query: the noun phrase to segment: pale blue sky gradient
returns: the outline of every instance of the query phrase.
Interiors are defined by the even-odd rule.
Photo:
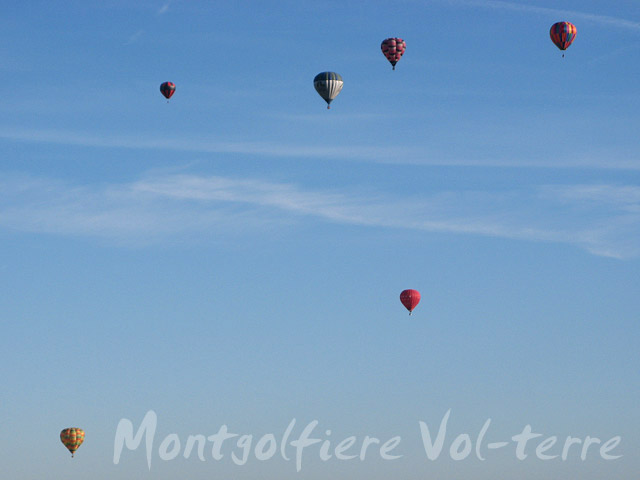
[[[457,0],[337,2],[270,1],[201,2],[199,1],[30,2],[5,6],[0,17],[0,70],[4,86],[0,112],[0,343],[0,461],[3,477],[24,479],[84,477],[115,480],[132,478],[337,479],[629,479],[640,470],[638,325],[640,306],[640,87],[640,8],[631,2],[555,1],[518,2]],[[215,434],[223,423],[239,434],[281,434],[294,417],[300,426],[319,420],[318,435],[330,428],[335,443],[351,435],[402,438],[399,460],[319,461],[317,447],[309,447],[301,473],[282,459],[237,466],[226,459],[160,461],[157,447],[166,435]],[[517,460],[512,447],[453,463],[447,454],[450,443],[461,432],[475,437],[487,418],[493,419],[486,442],[506,441],[529,424],[543,436],[621,438],[617,461],[603,461],[598,454],[561,461]],[[152,471],[148,471],[143,446],[113,464],[113,443],[119,419],[128,418],[137,426],[149,409],[159,415]],[[435,429],[448,409],[452,409],[443,458],[430,462],[421,448],[419,420]],[[340,72],[346,84],[329,111],[312,86],[314,75],[326,70]],[[575,22],[579,34],[564,58],[548,37],[551,24],[562,19]],[[86,439],[73,461],[58,439],[59,430],[72,425],[86,429]],[[381,53],[380,42],[391,35],[405,38],[408,49],[394,71]],[[410,318],[397,297],[405,287],[421,290],[422,302]],[[176,93],[168,104],[158,90],[162,81],[176,82]]]

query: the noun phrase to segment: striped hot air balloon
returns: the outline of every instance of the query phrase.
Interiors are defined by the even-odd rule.
[[[577,31],[576,26],[569,22],[558,22],[551,26],[550,33],[550,37],[553,42],[560,50],[564,51],[571,45],[574,40],[576,36]]]
[[[167,100],[171,98],[171,97],[175,92],[176,87],[174,83],[170,82],[165,82],[160,85],[160,90],[162,94]]]
[[[392,37],[386,39],[382,41],[381,48],[382,52],[391,64],[394,71],[395,69],[395,65],[400,59],[404,53],[406,48],[406,43],[403,39],[399,38]]]
[[[85,433],[82,429],[78,428],[66,428],[61,431],[60,436],[61,441],[65,446],[71,453],[72,457],[76,451],[84,441]]]
[[[319,95],[327,102],[327,109],[329,109],[331,102],[335,99],[342,89],[343,85],[343,81],[342,76],[334,72],[321,72],[314,79],[314,86]]]

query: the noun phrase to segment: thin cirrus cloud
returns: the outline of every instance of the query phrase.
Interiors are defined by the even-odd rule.
[[[142,29],[137,31],[133,34],[129,36],[129,37],[125,43],[125,45],[130,45],[135,43],[143,36],[145,32]]]
[[[620,27],[640,31],[640,22],[630,20],[622,18],[561,9],[550,8],[504,1],[500,0],[449,0],[450,3],[481,8],[490,9],[506,10],[527,13],[531,13],[569,17],[573,19],[579,19],[599,24]]]
[[[128,46],[137,43],[140,38],[145,34],[145,29],[140,29],[129,36],[124,45]],[[156,15],[159,16],[166,14],[170,8],[170,2],[166,2],[156,11]]]
[[[477,235],[527,241],[567,244],[579,247],[597,255],[619,258],[632,258],[640,255],[640,186],[588,185],[546,186],[503,192],[468,192],[447,191],[411,198],[339,191],[307,190],[298,185],[261,180],[184,174],[170,174],[143,178],[133,182],[109,185],[74,185],[45,178],[5,177],[0,183],[0,228],[4,230],[94,238],[132,245],[163,241],[196,234],[201,238],[211,234],[219,238],[222,232],[261,235],[274,225],[295,228],[297,221],[315,222],[318,229],[327,224],[346,225],[462,235]]]
[[[0,138],[12,141],[31,143],[42,143],[95,148],[121,148],[135,150],[166,150],[197,153],[221,153],[270,157],[303,158],[341,160],[401,165],[461,166],[520,168],[586,168],[620,170],[639,170],[640,166],[636,158],[623,154],[610,156],[605,159],[601,156],[590,152],[582,154],[575,152],[571,155],[550,157],[550,155],[534,154],[529,158],[515,157],[511,155],[500,157],[493,156],[473,158],[469,156],[460,156],[435,149],[431,151],[420,145],[395,146],[383,145],[323,145],[262,142],[231,142],[193,136],[177,138],[137,135],[110,135],[51,129],[25,129],[6,127],[0,129]]]

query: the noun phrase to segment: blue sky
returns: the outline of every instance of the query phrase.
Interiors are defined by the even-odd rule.
[[[5,360],[0,371],[0,460],[4,477],[28,479],[89,475],[93,479],[168,478],[445,479],[631,478],[638,470],[639,375],[640,145],[638,140],[640,7],[630,2],[424,0],[389,2],[238,1],[234,2],[28,2],[4,7],[0,20],[0,68],[5,92],[0,107],[0,346]],[[280,436],[295,417],[298,430],[317,419],[317,434],[336,443],[349,436],[401,437],[397,460],[319,460],[317,445],[305,451],[302,471],[280,457],[239,466],[231,461],[232,441],[222,458],[161,460],[157,447],[167,435],[214,435],[222,425],[239,434]],[[487,443],[511,439],[529,425],[544,437],[621,438],[615,461],[602,459],[595,447],[587,458],[539,460],[532,441],[527,460],[517,460],[514,445],[454,462],[447,449],[458,434],[476,435],[488,418]],[[137,427],[150,409],[159,418],[150,472],[143,445],[113,462],[118,421],[126,417]],[[431,462],[422,447],[420,420],[435,431],[449,408],[451,412],[443,456]],[[346,83],[329,111],[312,87],[315,74],[338,71]],[[579,34],[564,58],[548,37],[550,25],[563,19],[575,23]],[[406,39],[407,51],[393,72],[380,50],[380,41],[392,35]],[[60,429],[81,426],[87,437],[73,461],[58,440]],[[419,289],[423,299],[410,318],[397,297],[404,288]],[[159,93],[160,83],[174,81],[178,89],[168,104]]]

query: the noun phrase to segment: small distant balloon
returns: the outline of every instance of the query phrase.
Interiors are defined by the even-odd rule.
[[[401,292],[400,297],[401,302],[409,312],[410,316],[413,311],[420,301],[420,295],[419,291],[412,289],[408,289]]]
[[[61,441],[65,446],[71,453],[72,457],[76,451],[84,441],[85,433],[82,429],[78,428],[66,428],[61,431],[60,436]]]
[[[175,84],[171,82],[165,82],[160,85],[160,90],[162,94],[166,99],[170,99],[175,92],[176,88]]]
[[[321,72],[314,79],[314,87],[318,93],[327,103],[327,109],[329,109],[331,102],[335,99],[342,89],[343,85],[343,79],[338,73],[332,72]]]
[[[553,42],[560,50],[564,51],[571,45],[575,38],[577,33],[577,29],[571,22],[558,22],[553,25],[550,30],[550,37]]]
[[[386,39],[382,41],[381,48],[382,52],[391,64],[394,71],[395,69],[395,65],[400,59],[404,53],[406,48],[406,43],[403,39],[399,38],[392,37]]]

